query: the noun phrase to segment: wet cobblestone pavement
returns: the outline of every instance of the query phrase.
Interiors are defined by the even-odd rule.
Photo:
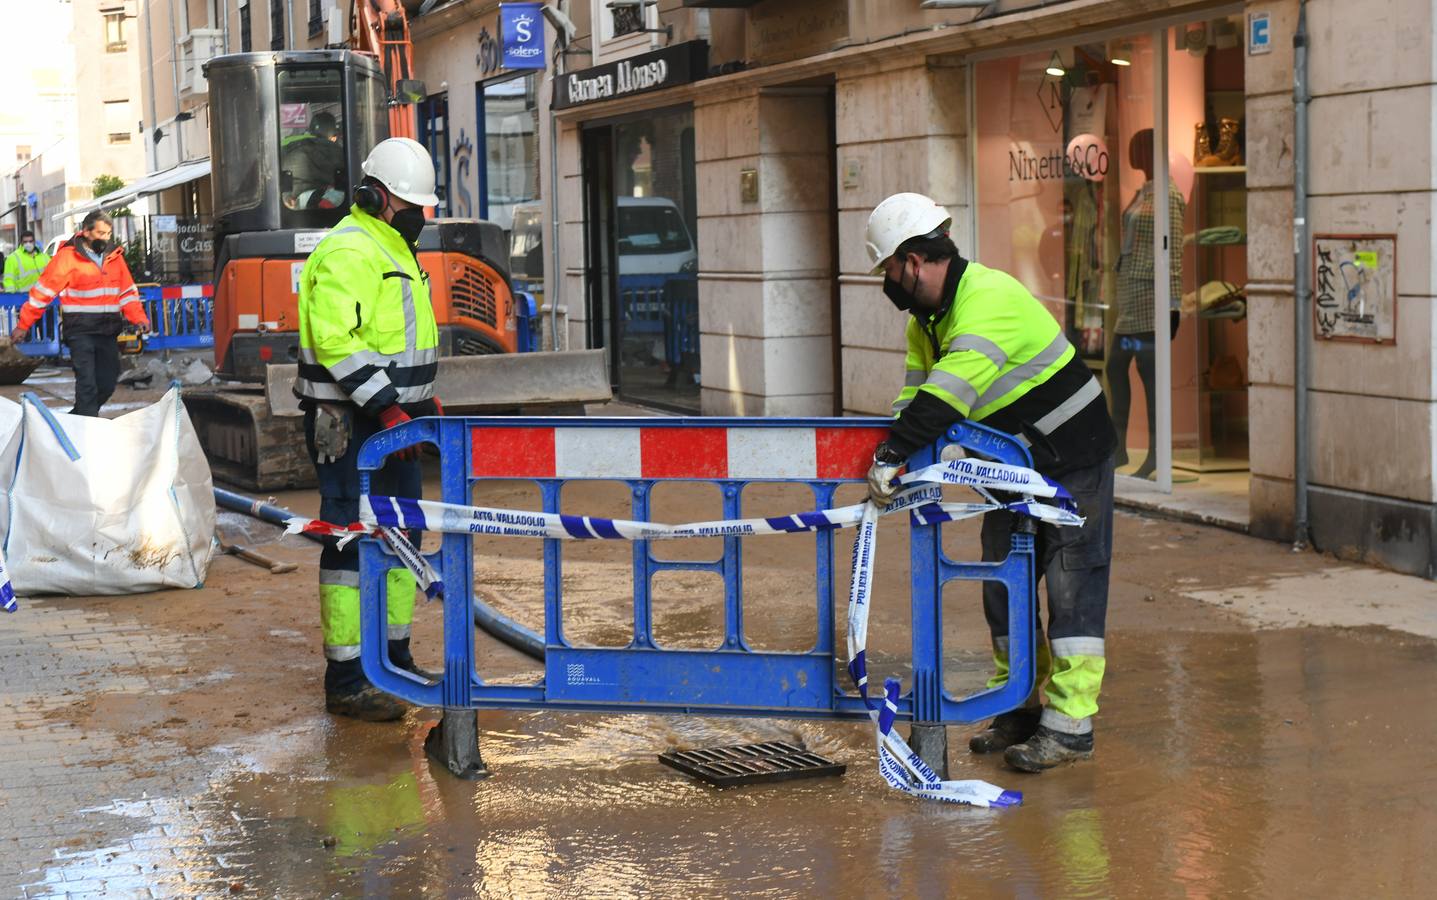
[[[266,553],[301,563],[300,572],[279,576],[221,557],[201,590],[130,597],[28,599],[0,624],[0,896],[211,897],[248,896],[1197,896],[1333,894],[1418,895],[1437,873],[1428,845],[1437,829],[1437,720],[1423,713],[1437,704],[1437,623],[1431,584],[1286,553],[1286,549],[1212,529],[1120,516],[1109,642],[1110,669],[1093,763],[1026,778],[965,750],[967,728],[951,728],[953,778],[980,778],[1026,792],[1023,808],[997,812],[918,803],[888,791],[874,769],[871,730],[860,724],[484,711],[482,751],[495,776],[481,783],[457,782],[428,762],[421,745],[434,713],[415,710],[401,724],[375,725],[334,720],[321,711],[313,548],[302,543],[267,544]],[[850,766],[845,777],[716,792],[658,765],[654,755],[667,749],[769,739],[797,740]],[[626,566],[597,557],[576,561],[572,573],[602,602],[575,619],[603,635],[623,624]],[[978,605],[966,597],[945,600],[945,618],[962,637],[948,648],[960,678],[981,681],[986,664]],[[475,569],[503,588],[510,611],[537,623],[522,561],[480,555]],[[784,550],[754,551],[752,591],[778,599],[795,580]],[[703,633],[703,591],[672,586],[666,621],[673,634]],[[904,637],[888,612],[875,618],[871,640],[875,669],[897,666]],[[481,637],[485,666],[517,677],[534,665]],[[414,644],[433,659],[439,607],[420,605]],[[879,597],[903,580],[899,567],[880,559]],[[1361,604],[1362,618],[1395,626],[1345,628]],[[313,500],[297,493],[280,500],[302,510]],[[794,627],[770,608],[774,629]]]

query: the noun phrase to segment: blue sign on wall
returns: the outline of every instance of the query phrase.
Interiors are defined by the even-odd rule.
[[[1270,52],[1272,48],[1271,40],[1270,17],[1267,12],[1250,13],[1248,18],[1249,26],[1249,38],[1248,45],[1249,55],[1256,55]]]
[[[503,3],[500,7],[500,27],[502,47],[502,66],[512,69],[545,69],[544,24],[541,10],[542,4],[537,2],[517,3]]]

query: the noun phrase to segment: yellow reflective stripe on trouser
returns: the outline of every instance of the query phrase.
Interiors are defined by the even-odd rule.
[[[1045,692],[1048,702],[1043,715],[1042,724],[1052,729],[1074,734],[1084,734],[1091,731],[1091,718],[1098,710],[1098,700],[1105,668],[1105,642],[1103,638],[1091,637],[1052,638],[1053,671]]]
[[[1037,653],[1035,674],[1033,688],[1024,705],[1032,707],[1039,705],[1039,694],[1052,669],[1052,659],[1048,643],[1044,636],[1039,634],[1037,644]],[[988,681],[986,686],[990,689],[1000,687],[1007,683],[1010,671],[1009,654],[1009,637],[993,638],[993,654],[995,673]]]
[[[326,659],[341,661],[358,658],[360,651],[360,595],[357,572],[338,570],[321,570],[319,587],[322,629]],[[410,637],[417,582],[407,569],[390,569],[386,577],[386,601],[388,609],[387,637],[392,640]]]

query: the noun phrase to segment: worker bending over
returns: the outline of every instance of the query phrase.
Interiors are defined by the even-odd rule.
[[[948,232],[952,217],[930,197],[902,192],[882,201],[869,216],[866,238],[873,274],[885,274],[884,293],[898,309],[909,312],[905,385],[893,406],[895,417],[888,438],[876,448],[869,478],[871,499],[884,505],[898,489],[894,481],[909,455],[933,443],[955,423],[966,418],[1011,433],[1030,446],[1036,470],[1067,488],[1087,522],[1081,527],[1039,523],[1036,548],[1038,578],[1046,580],[1049,612],[1047,638],[1039,632],[1036,684],[1024,707],[1001,715],[969,741],[973,753],[1003,752],[1006,763],[1022,771],[1036,772],[1064,762],[1092,757],[1093,721],[1105,666],[1104,636],[1111,551],[1114,430],[1100,387],[1048,311],[1012,276],[961,257]],[[996,671],[988,686],[1005,685],[1010,665],[1006,588],[994,582],[983,583],[984,609],[991,633]],[[980,533],[984,561],[999,561],[1007,555],[1016,514],[1004,510],[987,513]]]

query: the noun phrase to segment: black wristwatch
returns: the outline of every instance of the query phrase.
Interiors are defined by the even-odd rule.
[[[873,458],[877,462],[892,465],[900,464],[906,461],[907,456],[889,446],[886,441],[879,444],[875,449]]]

